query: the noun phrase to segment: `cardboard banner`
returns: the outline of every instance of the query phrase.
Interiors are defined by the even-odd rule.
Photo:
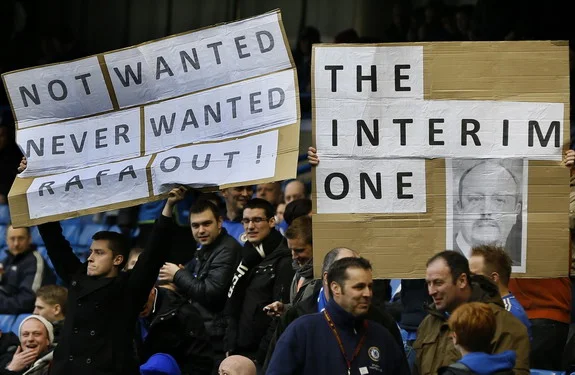
[[[299,145],[299,109],[297,77],[279,12],[275,11],[254,18],[170,37],[138,46],[70,62],[7,73],[2,76],[17,120],[16,140],[28,159],[28,169],[16,179],[9,196],[12,221],[17,226],[26,226],[130,206],[163,198],[176,185],[215,189],[222,187],[295,178]]]
[[[468,257],[473,246],[488,244],[504,246],[513,261],[513,271],[517,277],[545,277],[566,276],[569,268],[568,223],[569,172],[560,162],[569,142],[569,72],[567,43],[539,42],[465,42],[362,46],[316,45],[313,50],[313,131],[320,162],[314,173],[314,258],[321,260],[326,252],[336,247],[346,246],[357,250],[373,262],[376,276],[384,278],[424,278],[426,261],[435,253],[446,249],[458,251]]]

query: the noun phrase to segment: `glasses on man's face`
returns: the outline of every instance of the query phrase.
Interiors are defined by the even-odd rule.
[[[242,225],[249,225],[250,222],[252,222],[256,225],[266,221],[268,220],[266,218],[256,217],[251,219],[247,218],[244,218],[240,221],[244,224]]]

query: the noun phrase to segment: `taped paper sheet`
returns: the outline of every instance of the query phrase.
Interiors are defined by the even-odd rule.
[[[11,102],[18,130],[38,125],[105,112],[113,109],[112,104],[97,57],[90,57],[85,59],[59,64],[8,73],[3,75],[4,82]]]
[[[291,62],[280,24],[279,14],[274,12],[249,19],[172,37],[105,55],[105,59],[120,108],[144,104],[262,75],[290,68]]]
[[[316,170],[317,190],[317,214],[334,213],[422,213],[426,211],[426,192],[425,161],[404,159],[398,160],[350,160],[322,159]]]
[[[168,191],[177,185],[186,185],[198,188],[212,186],[216,186],[266,178],[274,176],[277,156],[278,136],[277,130],[241,139],[211,144],[194,145],[175,149],[157,154],[152,166],[152,180],[155,195],[161,194]]]
[[[295,73],[292,69],[249,80],[178,98],[145,107],[146,141],[146,154],[167,150],[177,145],[207,141],[212,141],[235,137],[296,123],[298,119]]]
[[[93,207],[104,206],[115,203],[142,198],[149,196],[146,172],[146,166],[151,157],[147,156],[125,161],[87,168],[76,171],[50,176],[35,178],[27,192],[27,199],[31,219],[66,213]]]

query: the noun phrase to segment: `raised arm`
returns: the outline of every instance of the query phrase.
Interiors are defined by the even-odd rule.
[[[63,235],[61,225],[57,222],[52,222],[38,225],[39,231],[56,272],[61,279],[67,284],[70,280],[70,275],[77,273],[83,265],[77,257],[76,257],[70,244]],[[27,161],[26,157],[23,157],[18,168],[19,173],[25,170],[27,166]]]
[[[143,251],[131,272],[129,279],[129,286],[134,302],[134,308],[138,310],[144,305],[147,300],[148,296],[158,277],[159,271],[166,260],[168,253],[166,249],[166,243],[172,240],[173,225],[171,216],[173,208],[177,202],[184,198],[187,190],[184,186],[171,190],[161,215],[156,221],[149,239]]]

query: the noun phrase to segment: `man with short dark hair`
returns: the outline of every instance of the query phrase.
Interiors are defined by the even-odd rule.
[[[267,371],[269,375],[284,374],[343,374],[360,374],[375,373],[399,375],[410,373],[400,346],[396,343],[387,329],[375,322],[365,318],[371,304],[373,282],[371,264],[365,258],[343,258],[333,263],[327,276],[330,298],[325,309],[321,312],[304,316],[290,324],[278,341]]]
[[[26,227],[15,228],[11,224],[6,231],[6,240],[8,247],[6,251],[6,256],[2,261],[3,273],[0,277],[0,314],[15,314],[30,313],[34,310],[35,293],[42,285],[53,284],[56,280],[54,273],[48,266],[32,242],[30,229]]]
[[[472,249],[471,256],[469,260],[470,272],[476,275],[482,275],[492,280],[497,286],[506,310],[510,312],[522,322],[527,327],[530,339],[532,337],[531,332],[531,324],[524,309],[511,292],[508,287],[512,271],[512,261],[504,248],[491,245],[483,245]]]
[[[194,306],[200,313],[206,326],[207,333],[212,339],[212,343],[217,353],[223,354],[222,342],[225,331],[225,321],[222,313],[227,299],[227,295],[234,272],[239,262],[242,248],[234,238],[230,236],[222,225],[223,220],[216,205],[209,200],[201,197],[190,207],[190,226],[194,239],[200,246],[195,255],[194,259],[183,268],[171,263],[166,263],[160,271],[159,279],[163,282],[173,282],[179,293],[191,300]]]
[[[314,280],[313,273],[313,252],[312,229],[312,219],[305,215],[294,220],[284,235],[287,240],[287,243],[292,255],[292,267],[296,271],[290,287],[290,299],[289,304],[284,304],[278,300],[264,308],[270,316],[279,316],[291,305],[309,297],[313,294],[313,284]]]
[[[447,318],[456,308],[468,302],[487,302],[495,315],[497,323],[497,331],[493,340],[492,353],[500,353],[506,350],[514,350],[517,354],[517,360],[514,370],[517,375],[529,375],[529,351],[530,345],[526,327],[516,318],[506,311],[496,286],[489,280],[482,276],[475,276],[471,279],[468,261],[461,253],[454,251],[443,251],[431,257],[427,263],[426,278],[429,294],[432,298],[434,303],[428,309],[429,313],[420,325],[417,334],[417,338],[413,346],[416,352],[416,373],[422,375],[436,374],[440,367],[448,366],[460,359],[461,355],[454,346],[449,333]]]
[[[274,208],[268,201],[258,198],[254,198],[248,202],[243,212],[242,222],[246,232],[248,241],[244,246],[240,263],[232,279],[232,284],[229,290],[226,310],[228,318],[228,326],[224,343],[227,352],[241,355],[258,360],[261,364],[265,358],[268,344],[275,328],[270,317],[266,315],[262,308],[276,300],[288,304],[290,295],[290,284],[294,274],[291,264],[291,254],[285,239],[275,228]]]
[[[81,374],[86,375],[121,375],[138,373],[138,368],[133,353],[134,328],[139,314],[148,299],[149,294],[157,279],[158,273],[168,254],[165,250],[165,237],[159,237],[154,233],[158,230],[169,234],[170,220],[166,214],[171,212],[175,203],[186,193],[185,188],[171,190],[161,216],[157,221],[146,248],[131,271],[123,272],[122,270],[128,258],[129,246],[121,234],[112,232],[99,232],[94,235],[87,262],[83,263],[76,257],[69,243],[63,235],[61,226],[56,222],[39,225],[40,232],[57,273],[69,287],[67,304],[68,312],[62,332],[62,338],[54,353],[54,358],[51,375]]]

